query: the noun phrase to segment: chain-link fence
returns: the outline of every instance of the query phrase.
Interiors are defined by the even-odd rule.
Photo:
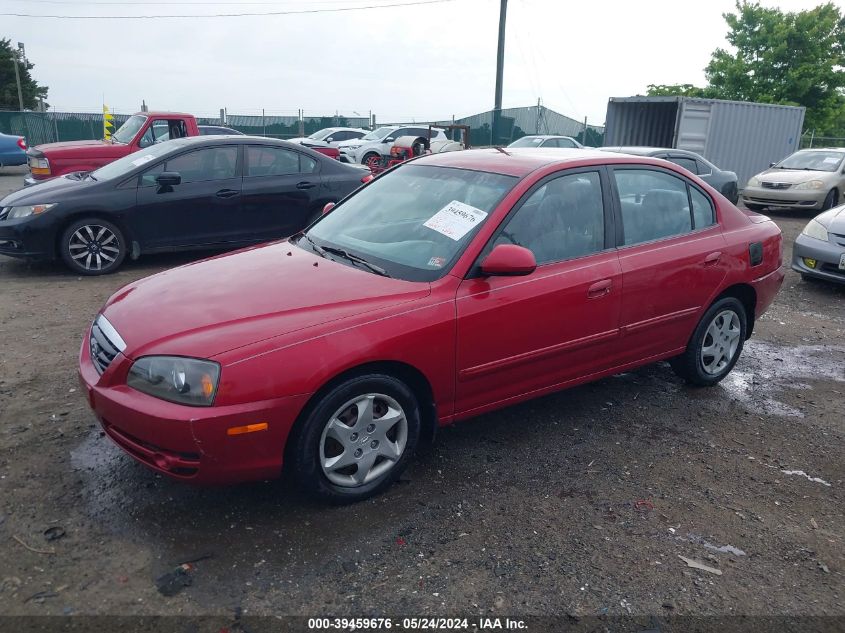
[[[806,132],[802,135],[800,147],[802,149],[817,148],[824,148],[835,147],[840,148],[845,147],[845,138],[837,137],[816,136],[811,130],[810,132]]]

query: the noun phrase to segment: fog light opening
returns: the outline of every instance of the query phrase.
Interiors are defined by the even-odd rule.
[[[816,260],[812,258],[806,258],[806,257],[802,259],[804,263],[808,268],[815,269],[817,265],[817,260]]]

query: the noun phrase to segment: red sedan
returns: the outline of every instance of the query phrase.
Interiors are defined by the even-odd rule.
[[[432,440],[436,427],[666,358],[678,374],[693,385],[714,385],[733,369],[757,318],[769,307],[783,280],[780,230],[764,216],[740,211],[697,177],[663,160],[580,150],[490,149],[431,155],[402,164],[356,191],[305,231],[293,238],[173,269],[129,285],[110,298],[87,334],[80,354],[80,374],[91,404],[109,437],[134,458],[157,471],[188,482],[220,483],[273,478],[286,466],[306,489],[333,501],[356,501],[384,489],[399,475],[420,443]]]

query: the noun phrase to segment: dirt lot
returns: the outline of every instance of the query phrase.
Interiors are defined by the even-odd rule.
[[[0,256],[0,561],[0,614],[233,614],[239,607],[245,614],[513,614],[729,614],[845,615],[845,287],[805,282],[790,270],[776,303],[762,319],[732,375],[718,387],[700,391],[684,386],[663,363],[489,415],[442,431],[433,454],[417,459],[401,483],[379,498],[350,507],[323,507],[299,496],[286,481],[219,489],[198,489],[164,479],[132,461],[104,437],[77,388],[76,358],[83,331],[105,299],[124,283],[191,260],[183,256],[144,257],[113,276],[79,279],[58,265],[30,265]],[[177,563],[207,555],[191,569],[192,585],[170,598],[158,593],[154,580]],[[786,255],[809,215],[775,215],[785,234]],[[20,174],[0,177],[0,195],[18,186]],[[719,570],[721,575],[689,568],[680,555]],[[44,530],[60,526],[66,536],[47,542]]]

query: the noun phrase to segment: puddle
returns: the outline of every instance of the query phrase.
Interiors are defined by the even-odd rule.
[[[776,395],[787,389],[812,391],[812,385],[802,381],[826,379],[845,382],[845,346],[810,345],[793,347],[783,347],[760,341],[751,340],[746,342],[741,358],[734,370],[719,384],[731,397],[765,414],[778,416],[804,418],[804,412],[778,399]]]

